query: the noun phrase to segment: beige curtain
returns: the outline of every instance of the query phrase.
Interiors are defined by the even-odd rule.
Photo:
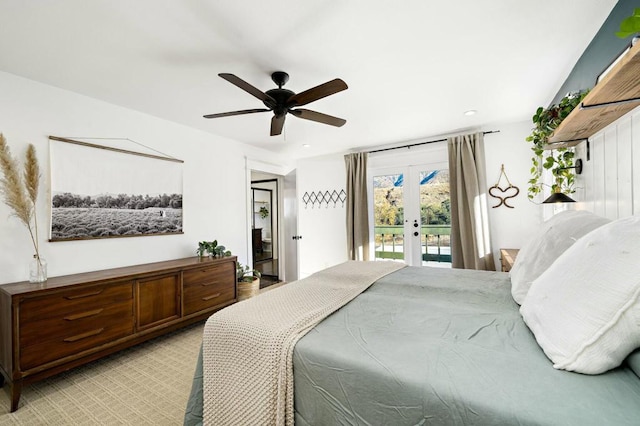
[[[451,235],[452,264],[454,268],[489,270],[495,270],[490,240],[488,217],[486,178],[483,133],[478,133],[448,138],[451,208],[451,220],[452,224]]]
[[[369,260],[369,234],[368,213],[367,190],[367,177],[366,173],[368,153],[364,152],[345,155],[346,175],[347,179],[346,184],[346,190],[347,196],[346,203],[347,247],[349,260]]]

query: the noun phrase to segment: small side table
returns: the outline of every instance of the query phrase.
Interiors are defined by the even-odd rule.
[[[513,266],[517,256],[519,249],[500,249],[500,254],[502,269],[503,272],[509,272]]]

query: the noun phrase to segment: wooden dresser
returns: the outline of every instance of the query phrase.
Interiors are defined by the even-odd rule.
[[[29,384],[203,319],[237,300],[236,277],[236,256],[219,259],[188,258],[51,278],[45,283],[22,282],[0,285],[0,387],[6,380],[10,386],[11,412],[17,410],[22,387]]]

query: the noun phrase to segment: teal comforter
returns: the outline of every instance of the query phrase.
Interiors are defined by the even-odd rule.
[[[511,296],[508,275],[504,273],[408,267],[379,280],[372,287],[318,325],[299,341],[293,354],[296,424],[301,425],[524,425],[554,424],[563,425],[640,425],[640,379],[626,366],[596,377],[555,370],[524,323]],[[197,416],[187,416],[186,424],[198,423]],[[193,403],[190,410],[197,413],[197,403]]]

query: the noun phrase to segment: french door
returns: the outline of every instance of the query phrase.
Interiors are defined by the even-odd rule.
[[[451,267],[450,232],[451,224],[448,169],[446,162],[433,164],[379,169],[370,170],[370,204],[373,212],[372,230],[375,259],[390,259],[404,262],[413,266],[436,266]]]

